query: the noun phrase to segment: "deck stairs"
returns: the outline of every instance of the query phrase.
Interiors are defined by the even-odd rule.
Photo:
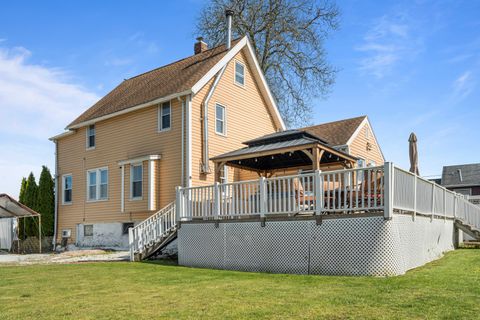
[[[148,218],[129,230],[130,255],[131,261],[139,261],[147,259],[161,252],[170,243],[177,238],[177,232],[176,209],[175,202],[172,202]]]
[[[475,239],[476,241],[480,241],[480,229],[479,229],[475,226],[471,225],[460,219],[455,219],[455,227],[464,232]]]

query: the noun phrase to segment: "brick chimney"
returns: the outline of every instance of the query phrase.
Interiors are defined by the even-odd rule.
[[[201,53],[207,50],[208,50],[208,44],[203,41],[203,37],[199,37],[196,39],[197,41],[194,45],[194,53],[197,54]]]

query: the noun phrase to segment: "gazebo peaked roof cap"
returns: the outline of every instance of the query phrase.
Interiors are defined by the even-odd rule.
[[[244,142],[242,142],[250,147],[275,143],[280,142],[289,141],[299,139],[305,139],[313,141],[318,141],[324,144],[329,144],[321,138],[306,131],[295,129],[288,130],[277,132],[269,134]]]
[[[39,213],[24,205],[14,199],[6,194],[0,194],[0,218],[16,218],[14,217],[20,218],[25,217],[40,216],[40,213]]]

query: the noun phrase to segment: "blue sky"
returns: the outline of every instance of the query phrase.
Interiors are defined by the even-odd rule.
[[[329,98],[314,100],[314,123],[318,123],[367,114],[370,118],[386,158],[408,169],[408,135],[415,130],[419,139],[420,170],[423,175],[440,174],[444,164],[480,162],[480,148],[475,144],[480,116],[480,92],[478,84],[480,72],[480,1],[345,1],[337,2],[342,13],[340,30],[332,34],[326,43],[329,61],[340,71]],[[0,109],[2,117],[0,132],[0,191],[17,197],[21,177],[32,171],[38,176],[42,164],[54,168],[54,146],[47,138],[61,132],[71,120],[124,79],[191,54],[193,49],[195,21],[203,1],[20,1],[3,1],[0,5]]]

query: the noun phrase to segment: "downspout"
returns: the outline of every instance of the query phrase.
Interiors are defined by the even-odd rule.
[[[202,105],[203,107],[203,122],[202,149],[203,153],[202,166],[202,173],[207,174],[211,173],[209,166],[209,155],[208,132],[208,105],[213,94],[218,84],[226,69],[227,65],[225,65],[217,74],[215,79]]]
[[[54,207],[54,236],[52,241],[53,249],[54,251],[56,248],[56,243],[58,223],[58,188],[59,185],[58,180],[58,141],[54,139],[55,147],[55,159],[54,188],[55,192],[54,193],[55,200]]]
[[[187,95],[185,99],[186,115],[186,124],[187,128],[186,141],[186,175],[187,180],[186,183],[186,187],[191,187],[192,171],[192,156],[191,158],[192,150],[192,120],[191,99],[191,95]]]
[[[184,171],[185,171],[184,165],[185,163],[185,139],[184,141],[185,135],[185,131],[184,133],[185,127],[185,122],[184,124],[185,118],[184,110],[185,104],[185,100],[178,97],[178,100],[181,104],[181,181],[180,186],[184,187],[185,185]]]

